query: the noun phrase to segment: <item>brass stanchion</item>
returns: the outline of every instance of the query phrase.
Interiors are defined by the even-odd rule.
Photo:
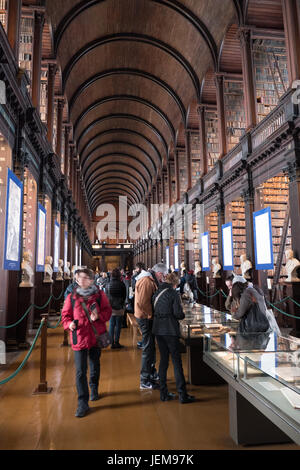
[[[41,394],[48,394],[52,392],[53,387],[48,387],[46,379],[47,359],[47,334],[48,314],[42,314],[41,317],[42,317],[43,325],[41,331],[41,344],[40,367],[40,382],[38,386],[33,393],[34,395]]]

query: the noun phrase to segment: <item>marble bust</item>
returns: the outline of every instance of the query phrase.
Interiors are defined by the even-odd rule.
[[[200,274],[202,270],[201,266],[199,261],[195,261],[195,266],[194,273],[196,277],[200,277]]]
[[[23,255],[23,260],[21,265],[22,275],[22,281],[19,286],[20,287],[33,287],[33,277],[34,275],[33,270],[30,264],[32,260],[32,255],[30,251],[26,251]]]
[[[56,276],[56,280],[61,281],[63,280],[63,260],[61,259],[59,259],[58,264],[58,271]]]
[[[213,278],[221,278],[221,273],[220,275],[221,268],[221,264],[220,266],[218,258],[213,258],[212,260],[212,264]]]
[[[183,270],[184,271],[186,270],[186,266],[184,262],[183,261],[180,265],[180,273],[182,278],[183,274]]]
[[[78,268],[79,269],[77,265],[73,265],[72,268],[71,272],[72,274],[72,279],[75,279],[75,272]]]
[[[71,273],[70,272],[70,263],[68,260],[65,267],[64,278],[64,279],[69,280],[70,278]]]
[[[52,256],[47,256],[45,260],[44,278],[43,282],[46,283],[53,283],[53,278],[52,280],[53,272],[52,266],[53,260]]]
[[[294,254],[293,250],[289,249],[285,251],[286,261],[285,269],[287,277],[286,282],[300,282],[300,278],[298,278],[296,270],[300,267],[300,262],[298,259],[294,258]]]
[[[247,260],[247,258],[246,254],[242,254],[240,257],[241,265],[242,276],[246,279],[251,279],[250,270],[252,268],[252,264],[250,260]]]

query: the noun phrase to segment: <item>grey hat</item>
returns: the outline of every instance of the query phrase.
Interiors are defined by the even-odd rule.
[[[233,285],[238,282],[243,283],[247,283],[247,280],[242,276],[238,275],[234,275],[233,282],[232,280],[232,285]]]

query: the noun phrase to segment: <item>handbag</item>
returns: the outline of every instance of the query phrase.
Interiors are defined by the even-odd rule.
[[[105,333],[99,334],[93,323],[91,319],[86,305],[85,302],[82,302],[82,306],[88,319],[90,323],[96,338],[97,346],[102,349],[107,348],[111,343],[111,341],[109,333],[107,331],[103,332]]]
[[[239,332],[243,334],[252,333],[264,333],[269,330],[270,327],[269,322],[265,314],[261,311],[257,302],[253,295],[252,298],[252,305],[248,312],[241,318],[239,326]]]

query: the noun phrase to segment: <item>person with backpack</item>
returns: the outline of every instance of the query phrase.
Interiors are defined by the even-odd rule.
[[[106,294],[112,308],[112,315],[110,319],[109,329],[109,333],[111,338],[111,349],[119,349],[123,347],[119,342],[124,312],[124,309],[126,297],[126,288],[125,284],[121,280],[121,274],[120,270],[116,268],[112,272],[110,281],[106,289]]]
[[[187,393],[180,352],[180,345],[179,340],[180,334],[179,321],[185,318],[180,297],[176,289],[179,283],[178,276],[174,273],[169,273],[152,298],[154,314],[152,331],[155,336],[160,352],[159,376],[160,380],[160,397],[161,401],[168,401],[175,398],[175,394],[169,392],[167,386],[167,372],[169,361],[169,355],[171,354],[173,364],[177,390],[179,395],[179,400],[181,404],[192,403],[196,399]]]
[[[74,352],[76,375],[76,385],[78,396],[78,406],[75,417],[84,417],[88,412],[89,390],[87,378],[87,363],[89,358],[90,376],[89,383],[91,395],[90,396],[91,402],[100,399],[98,390],[100,375],[100,362],[101,350],[97,342],[95,330],[99,336],[106,331],[106,323],[111,317],[112,309],[106,295],[94,283],[94,275],[92,271],[88,269],[80,269],[77,275],[78,287],[71,293],[66,298],[62,311],[62,323],[65,330],[70,330],[70,335],[71,345]]]

